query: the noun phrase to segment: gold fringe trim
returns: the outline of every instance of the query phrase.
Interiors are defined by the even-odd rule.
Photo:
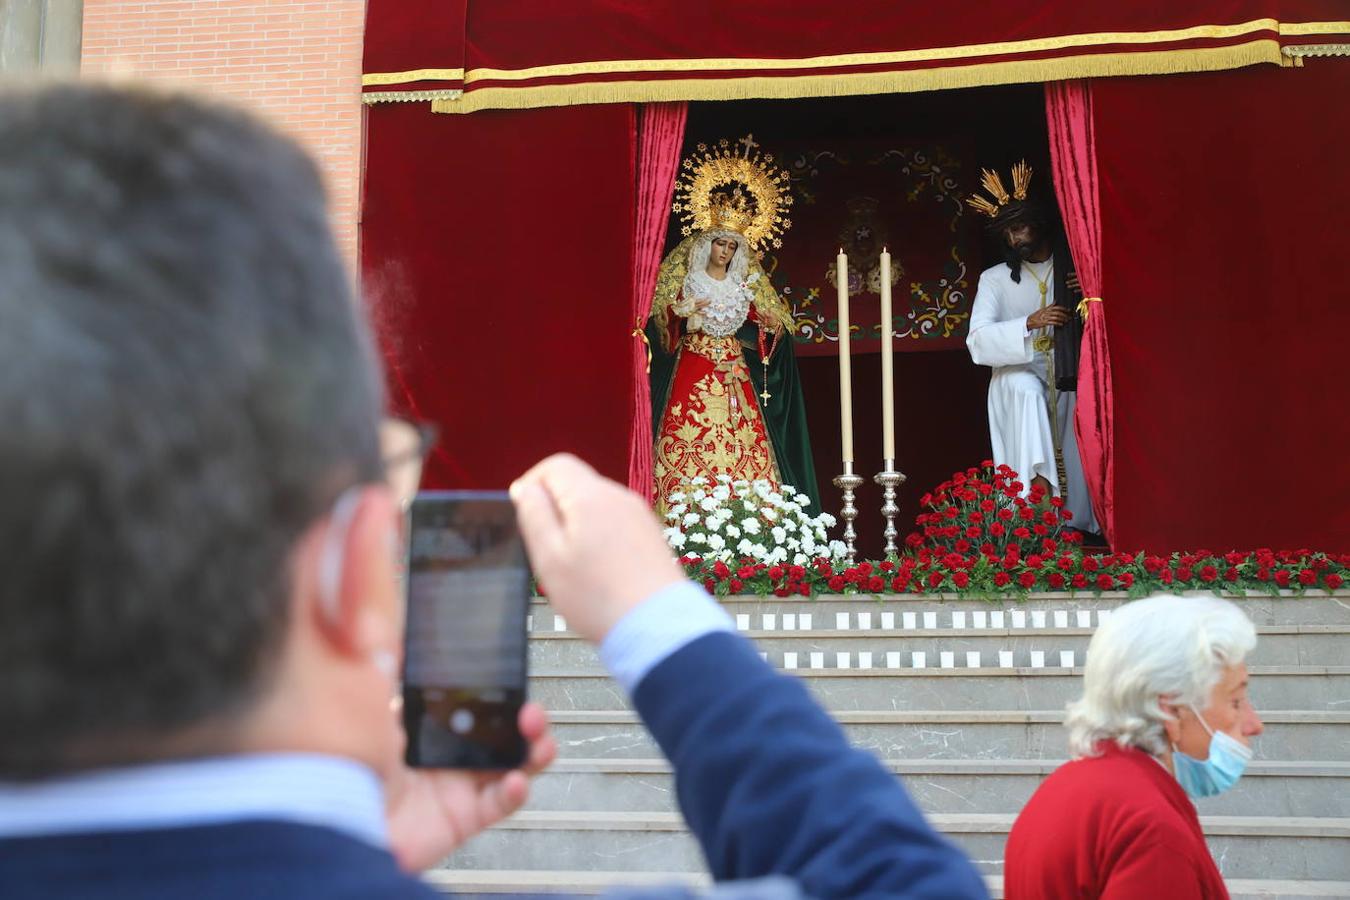
[[[486,88],[468,92],[458,99],[433,100],[432,112],[460,114],[489,109],[519,109],[599,103],[800,98],[914,92],[1095,77],[1149,75],[1222,70],[1258,64],[1281,64],[1283,57],[1278,39],[1270,38],[1224,47],[1082,55],[1040,60],[1015,60],[922,70],[771,77],[766,76],[719,79],[693,79],[586,83],[513,88]]]
[[[362,102],[369,105],[381,103],[422,101],[455,100],[462,96],[463,89],[443,89],[439,90],[411,91],[391,91],[367,92],[362,94]]]
[[[371,73],[363,74],[361,80],[362,86],[378,86],[430,80],[451,80],[460,81],[465,78],[465,70],[461,68],[427,68],[400,72],[384,73]]]

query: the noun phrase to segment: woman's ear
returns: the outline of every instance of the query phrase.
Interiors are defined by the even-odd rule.
[[[1181,717],[1188,714],[1188,710],[1175,704],[1173,696],[1159,696],[1158,701],[1159,705],[1168,717],[1162,722],[1169,744],[1175,745],[1180,738],[1181,726]]]

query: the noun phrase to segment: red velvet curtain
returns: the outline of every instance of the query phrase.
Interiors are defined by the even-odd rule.
[[[648,104],[640,109],[637,142],[637,172],[632,301],[634,314],[632,383],[633,387],[633,420],[629,456],[628,484],[631,488],[651,500],[653,488],[653,450],[649,372],[651,355],[643,329],[650,312],[670,215],[674,183],[678,169],[687,116],[687,103]]]
[[[1091,85],[1083,80],[1046,84],[1046,113],[1055,189],[1077,273],[1084,295],[1082,310],[1085,319],[1080,357],[1075,426],[1079,453],[1096,517],[1108,541],[1114,542],[1114,512],[1113,427],[1111,361],[1106,337],[1105,310],[1102,300],[1102,235]]]
[[[626,480],[631,419],[634,110],[626,104],[466,116],[434,116],[422,104],[383,104],[369,108],[366,199],[361,232],[362,274],[386,360],[391,400],[399,410],[440,424],[441,441],[427,465],[425,486],[502,488],[540,457],[558,450],[576,451],[609,477]]]
[[[1346,413],[1346,343],[1350,330],[1350,296],[1345,273],[1350,180],[1345,158],[1350,132],[1350,60],[1314,59],[1303,68],[1250,70],[1189,76],[1098,80],[1092,85],[1103,238],[1103,286],[1114,380],[1116,545],[1124,549],[1304,547],[1350,552],[1350,417]]]

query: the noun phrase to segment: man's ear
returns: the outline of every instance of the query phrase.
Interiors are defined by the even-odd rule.
[[[317,552],[313,555],[314,575],[310,612],[318,631],[332,650],[341,655],[367,659],[374,653],[393,650],[396,645],[399,624],[394,553],[397,542],[397,509],[389,490],[380,484],[352,488],[337,501],[326,522],[321,524]]]

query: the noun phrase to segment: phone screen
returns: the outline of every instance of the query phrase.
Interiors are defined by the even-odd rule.
[[[518,727],[518,714],[525,697],[527,673],[526,617],[529,599],[529,570],[511,502],[505,492],[421,492],[411,504],[403,696],[403,715],[407,738],[406,763],[415,767],[487,769],[512,768],[524,764],[527,747]]]

